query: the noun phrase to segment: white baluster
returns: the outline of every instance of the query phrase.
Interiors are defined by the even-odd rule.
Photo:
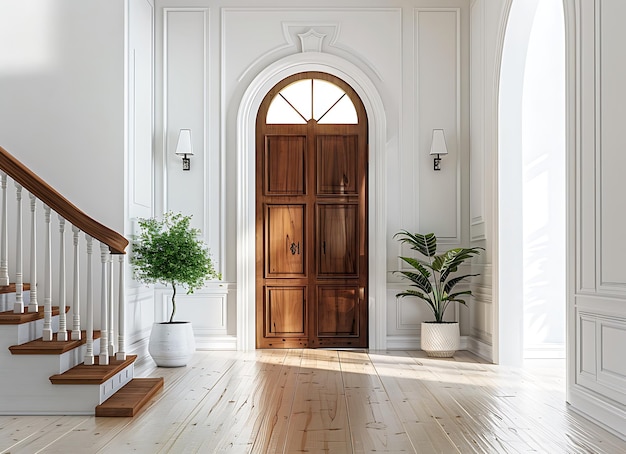
[[[126,360],[125,345],[125,271],[124,267],[125,261],[125,256],[121,253],[118,257],[119,263],[119,287],[118,310],[119,315],[118,328],[118,351],[116,355],[117,360]]]
[[[23,290],[23,251],[22,232],[23,228],[22,223],[22,186],[15,182],[16,190],[17,209],[16,210],[17,225],[16,238],[16,301],[14,304],[14,313],[24,313]]]
[[[115,319],[114,300],[113,296],[114,290],[113,265],[113,259],[111,255],[109,255],[108,264],[108,283],[109,287],[108,294],[108,308],[109,322],[108,320],[109,332],[108,340],[109,342],[108,353],[110,357],[115,356],[115,350],[114,339],[115,341],[114,324]]]
[[[44,251],[45,255],[44,264],[44,321],[42,341],[53,341],[52,318],[51,279],[52,281],[51,258],[51,210],[49,206],[44,205],[45,225],[45,240]]]
[[[59,222],[60,246],[59,255],[60,253],[59,268],[59,330],[57,334],[57,340],[62,341],[67,341],[69,338],[67,329],[66,304],[66,268],[65,245],[65,219],[59,215],[58,218]]]
[[[101,325],[100,349],[99,362],[100,365],[109,365],[108,348],[108,328],[107,324],[108,320],[107,305],[108,301],[107,294],[108,287],[107,272],[107,264],[109,257],[109,250],[106,244],[100,243],[101,257]]]
[[[31,225],[31,238],[30,261],[30,302],[28,306],[29,312],[38,312],[37,287],[37,252],[36,229],[36,197],[32,194],[30,194]]]
[[[72,307],[73,313],[73,319],[71,337],[72,340],[81,340],[80,311],[80,296],[79,263],[79,235],[80,229],[74,226],[72,227],[73,235],[74,257],[73,295]]]
[[[0,286],[5,286],[9,285],[8,260],[8,228],[7,221],[8,223],[7,212],[8,209],[7,204],[7,176],[5,172],[0,172],[0,184],[2,192],[2,210],[0,222],[1,226],[0,239]]]
[[[87,338],[86,347],[86,351],[84,361],[84,365],[93,365],[95,361],[94,360],[93,335],[93,287],[92,264],[93,240],[91,236],[84,234],[87,242],[87,293],[86,297],[87,311],[87,323],[86,334]]]

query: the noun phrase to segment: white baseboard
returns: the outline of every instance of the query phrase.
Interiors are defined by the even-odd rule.
[[[589,419],[621,439],[626,440],[626,410],[609,400],[601,399],[594,394],[585,390],[585,389],[575,385],[568,392],[569,408]]]
[[[387,345],[387,350],[420,350],[420,338],[417,336],[388,336],[386,341]]]
[[[421,341],[419,336],[387,336],[387,350],[421,350]],[[468,350],[468,336],[460,336],[460,350]]]
[[[195,335],[196,346],[196,350],[237,350],[237,340],[236,336],[223,335],[205,336],[201,336]]]
[[[467,346],[467,350],[476,355],[489,362],[493,362],[493,349],[492,345],[490,345],[480,340],[473,337],[468,337]]]

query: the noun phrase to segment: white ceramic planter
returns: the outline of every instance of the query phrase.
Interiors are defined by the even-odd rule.
[[[458,322],[448,323],[443,323],[421,322],[421,349],[426,352],[428,356],[435,357],[452,357],[455,352],[460,348],[460,331]]]
[[[191,322],[180,322],[168,323],[164,322],[162,323],[154,323],[150,337],[148,350],[151,356],[158,366],[165,367],[180,367],[185,366],[195,351],[195,341],[193,332]]]

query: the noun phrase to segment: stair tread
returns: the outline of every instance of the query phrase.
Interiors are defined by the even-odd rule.
[[[41,338],[19,345],[10,346],[9,349],[12,354],[23,355],[33,355],[37,354],[52,355],[59,355],[78,347],[86,343],[86,331],[82,330],[81,333],[81,340],[58,341],[57,338],[58,333],[53,333],[53,341],[45,341]],[[94,331],[94,339],[100,338],[100,331]],[[68,329],[68,337],[72,334]]]
[[[131,417],[136,415],[163,386],[164,382],[163,377],[157,378],[135,378],[119,390],[112,396],[104,402],[96,407],[95,411],[95,415],[99,417]]]
[[[63,373],[54,375],[49,378],[53,384],[102,384],[119,372],[133,363],[137,357],[136,355],[127,355],[126,360],[118,360],[113,357],[109,357],[109,365],[99,365],[99,357],[95,356],[95,364],[90,366],[82,363]]]
[[[3,294],[16,293],[16,284],[14,283],[9,283],[9,285],[5,286],[0,286],[0,294]],[[30,289],[30,284],[28,283],[24,283],[23,286],[23,291],[29,291]]]
[[[12,312],[12,310],[8,311],[0,312],[0,325],[16,325],[23,324],[38,320],[44,318],[44,309],[43,305],[39,305],[38,312],[29,312],[27,307],[25,307],[25,313],[21,314]],[[59,306],[52,306],[52,315],[54,316],[59,315]],[[69,311],[70,307],[66,305],[66,313]]]

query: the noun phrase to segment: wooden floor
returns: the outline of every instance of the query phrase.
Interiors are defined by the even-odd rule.
[[[626,443],[569,410],[564,401],[563,362],[551,360],[535,361],[523,369],[513,369],[486,364],[466,352],[458,352],[454,359],[428,359],[420,352],[373,352],[314,350],[261,350],[250,352],[197,352],[187,368],[159,369],[148,359],[137,362],[137,376],[164,376],[165,389],[153,398],[153,402],[135,418],[55,417],[0,417],[0,452],[5,453],[238,453],[527,453],[626,453]]]

